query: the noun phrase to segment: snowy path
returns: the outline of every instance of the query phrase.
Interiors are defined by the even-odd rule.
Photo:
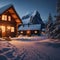
[[[10,43],[18,48],[19,52],[18,50],[19,55],[17,59],[15,60],[19,59],[17,60],[60,60],[60,46],[58,47],[51,45],[48,44],[50,43],[43,43],[39,41],[19,41],[15,40],[14,42],[14,40],[9,42]]]

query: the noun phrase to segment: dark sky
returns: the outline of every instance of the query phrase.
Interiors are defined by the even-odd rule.
[[[5,5],[8,4],[13,4],[16,10],[20,17],[21,17],[27,13],[37,10],[39,11],[41,16],[43,20],[46,20],[48,17],[49,11],[52,15],[53,17],[56,13],[56,1],[58,0],[0,0],[0,7]]]

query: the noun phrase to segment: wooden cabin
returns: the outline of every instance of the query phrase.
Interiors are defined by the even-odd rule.
[[[22,22],[17,13],[15,10],[16,9],[12,6],[14,5],[9,4],[11,5],[7,5],[1,8],[0,9],[0,37],[6,37],[10,36],[13,37],[17,36],[18,30],[18,24],[19,26]]]
[[[40,13],[38,11],[34,11],[30,13],[29,13],[22,17],[22,21],[23,23],[24,24],[20,25],[18,31],[19,29],[19,35],[23,35],[34,36],[40,36],[42,31],[44,31],[45,25],[41,18]]]

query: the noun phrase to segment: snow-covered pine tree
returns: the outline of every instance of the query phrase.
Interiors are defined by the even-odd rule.
[[[50,38],[52,29],[53,24],[53,20],[51,14],[49,12],[48,21],[46,27],[46,33],[48,37],[49,38]]]
[[[60,0],[58,0],[57,3],[57,13],[56,20],[53,26],[54,28],[52,32],[52,36],[53,34],[52,38],[60,39]]]

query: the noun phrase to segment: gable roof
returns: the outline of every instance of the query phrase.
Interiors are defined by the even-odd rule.
[[[25,26],[21,25],[18,30],[40,30],[41,28],[41,24],[33,24],[31,25],[23,25]]]
[[[2,14],[7,11],[10,12],[10,13],[12,16],[16,21],[16,22],[20,24],[21,22],[22,24],[22,21],[15,10],[14,6],[11,4],[5,6],[0,8],[0,14]]]
[[[13,5],[11,4],[4,6],[0,8],[0,14],[4,13],[4,11],[5,11]]]

